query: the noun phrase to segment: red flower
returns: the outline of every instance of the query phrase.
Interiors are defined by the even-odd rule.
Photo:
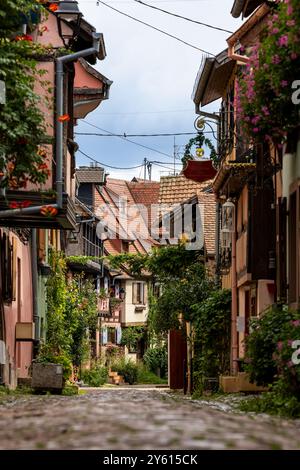
[[[58,9],[59,8],[57,4],[53,3],[49,5],[49,10],[53,12],[56,12]]]
[[[23,201],[21,204],[20,202],[20,207],[22,208],[26,208],[30,206],[32,203],[32,201],[28,200]]]
[[[10,203],[9,206],[11,209],[15,209],[19,208],[19,203],[15,201],[14,201]]]
[[[58,212],[58,211],[55,207],[51,206],[43,206],[40,211],[41,214],[47,217],[54,217]]]
[[[30,35],[26,34],[24,35],[19,36],[21,35],[19,35],[15,37],[15,41],[27,41],[31,42],[33,41],[33,37]]]
[[[38,165],[38,169],[41,170],[48,169],[48,167],[46,163],[42,163]]]

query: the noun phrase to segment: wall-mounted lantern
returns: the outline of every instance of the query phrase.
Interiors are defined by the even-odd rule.
[[[232,235],[235,230],[235,204],[229,199],[223,204],[222,209],[221,232],[221,243],[223,248],[227,249],[231,248],[232,240]]]

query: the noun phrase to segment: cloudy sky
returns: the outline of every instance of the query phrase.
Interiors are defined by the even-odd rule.
[[[106,101],[77,126],[76,132],[87,133],[107,133],[89,125],[92,124],[111,133],[124,134],[140,134],[194,132],[195,113],[191,96],[197,72],[201,63],[202,53],[177,41],[119,14],[94,0],[79,0],[79,6],[86,20],[94,25],[98,31],[104,33],[107,55],[105,61],[99,61],[96,67],[100,72],[113,81],[111,88],[110,99]],[[82,151],[102,163],[117,167],[134,167],[142,164],[145,158],[151,161],[167,162],[164,168],[157,165],[153,166],[152,178],[158,180],[162,176],[173,172],[174,137],[137,137],[129,139],[137,143],[157,150],[163,154],[135,145],[117,137],[104,137],[77,135],[76,139]],[[213,54],[220,52],[226,47],[226,39],[229,34],[188,22],[151,9],[130,0],[105,0],[109,5],[161,29]],[[231,17],[230,12],[234,0],[144,0],[147,3],[187,17],[232,31],[240,27],[241,21]],[[134,176],[143,177],[143,168],[124,170],[106,168],[111,177],[130,179]],[[190,136],[180,136],[175,139],[177,159]],[[90,164],[90,160],[77,153],[77,165]],[[206,110],[216,109],[216,104]]]

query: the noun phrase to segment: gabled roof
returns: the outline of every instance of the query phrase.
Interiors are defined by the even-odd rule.
[[[231,15],[236,18],[238,18],[241,14],[243,17],[247,17],[252,13],[253,13],[255,9],[259,6],[264,3],[267,3],[263,0],[235,0],[231,11]]]
[[[186,178],[184,175],[179,175],[177,176],[169,176],[161,177],[160,183],[159,204],[164,204],[168,205],[179,204],[190,199],[209,186],[213,181],[208,181],[204,183],[199,183]]]
[[[99,167],[78,167],[80,168],[76,169],[76,173],[75,173],[78,184],[87,183],[104,184],[105,180],[105,172],[103,168]]]
[[[235,66],[235,61],[228,57],[228,50],[226,49],[214,58],[210,57],[203,58],[200,68],[197,75],[192,96],[196,109],[197,114],[199,111],[199,106],[204,106],[220,98],[221,98]]]
[[[159,203],[169,206],[169,211],[176,212],[176,206],[183,204],[190,204],[196,201],[203,205],[204,225],[204,243],[206,251],[209,255],[213,255],[215,252],[215,215],[216,205],[215,196],[211,189],[213,180],[211,180],[201,183],[196,182],[186,178],[183,174],[178,176],[161,177],[161,183]]]

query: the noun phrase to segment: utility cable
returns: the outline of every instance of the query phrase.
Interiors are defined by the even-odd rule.
[[[79,132],[75,132],[75,135],[95,136],[104,137],[125,137],[123,138],[132,137],[161,137],[182,136],[188,136],[197,135],[197,132],[192,132],[172,133],[168,133],[148,134],[125,134],[127,133],[119,134],[109,134],[91,133]],[[205,133],[212,133],[212,131],[208,131]]]
[[[139,166],[127,167],[117,167],[109,165],[99,161],[88,155],[84,152],[78,149],[77,151],[86,157],[94,162],[99,164],[103,166],[111,169],[122,170],[130,170],[139,168],[144,166],[144,164],[138,165]]]
[[[125,141],[148,150],[152,151],[157,153],[169,157],[167,158],[172,158],[173,161],[174,157],[170,155],[160,151],[131,140],[126,138],[123,136],[115,136]],[[82,122],[84,122],[92,127],[93,127],[112,136],[114,136],[114,134],[113,133],[91,123],[85,120],[82,120]]]
[[[99,161],[82,151],[83,150],[78,149],[78,152],[82,154],[84,156],[92,161],[101,165],[108,168],[118,170],[131,170],[140,168],[145,166],[145,163],[150,163],[154,165],[163,167],[164,168],[170,169],[170,167],[166,167],[165,165],[170,165],[170,163],[169,162],[151,161],[146,160],[144,163],[136,166],[128,167],[119,167],[110,165]],[[176,165],[182,165],[178,163],[177,163]],[[172,170],[174,169],[173,167]]]
[[[211,56],[216,57],[215,54],[209,52],[189,43],[171,34],[152,25],[136,18],[109,5],[101,0],[97,0],[97,5],[103,5],[120,14],[146,26],[159,32],[180,42],[186,45],[203,53]]]
[[[142,5],[164,13],[178,18],[183,19],[190,22],[216,30],[231,34],[234,32],[225,29],[208,24],[179,15],[160,8],[153,5],[148,4],[140,0],[133,0],[133,1]]]

